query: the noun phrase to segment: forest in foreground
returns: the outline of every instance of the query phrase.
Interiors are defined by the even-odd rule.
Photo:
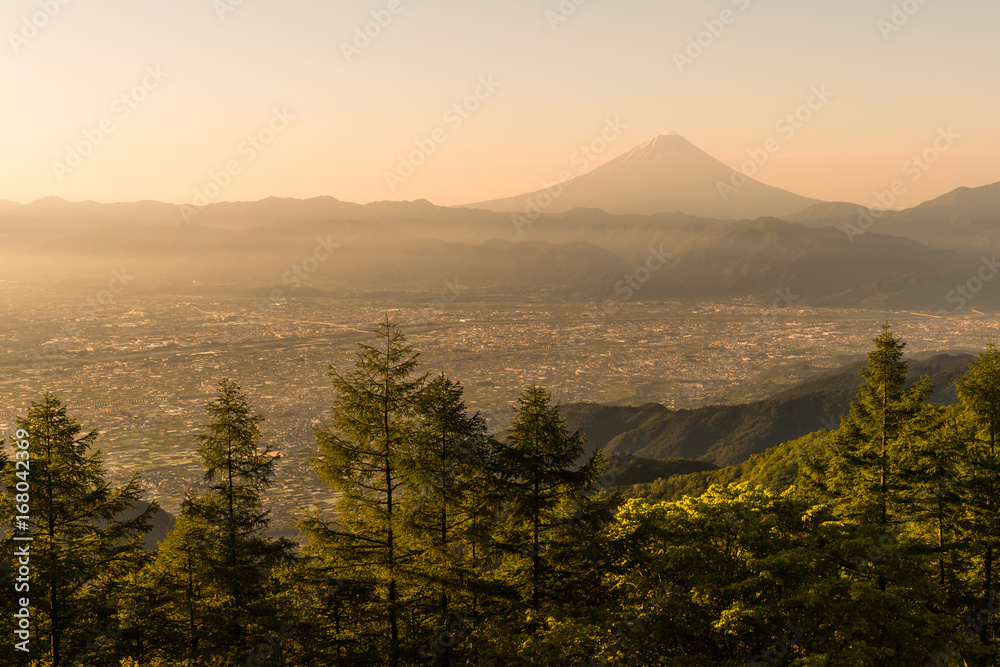
[[[906,383],[905,343],[886,325],[873,342],[859,392],[839,427],[774,448],[777,453],[735,475],[728,468],[637,488],[627,495],[613,489],[621,462],[586,452],[583,433],[570,431],[547,390],[533,385],[521,393],[508,431],[491,435],[483,419],[466,408],[460,381],[420,374],[418,357],[399,328],[387,320],[359,350],[352,370],[332,373],[332,410],[316,433],[315,470],[339,497],[335,514],[311,513],[299,521],[303,544],[268,537],[267,493],[281,456],[263,443],[260,416],[237,384],[223,379],[196,438],[207,490],[188,494],[175,526],[153,554],[142,548],[156,505],[137,512],[144,491],[139,475],[120,487],[110,483],[98,450],[99,435],[52,394],[34,402],[3,449],[3,597],[7,627],[2,664],[56,667],[75,665],[138,666],[559,665],[996,665],[1000,585],[994,572],[1000,548],[1000,352],[991,344],[955,383],[958,404],[930,404],[931,382]]]

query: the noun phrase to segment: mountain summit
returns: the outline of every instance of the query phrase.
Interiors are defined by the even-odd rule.
[[[550,214],[576,208],[596,208],[618,215],[678,212],[700,217],[739,219],[790,215],[820,202],[745,177],[700,149],[675,132],[658,135],[603,165],[564,184],[561,193],[557,185],[542,191],[470,205],[467,207],[506,212],[524,212],[532,203]]]

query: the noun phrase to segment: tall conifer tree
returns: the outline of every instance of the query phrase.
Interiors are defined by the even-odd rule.
[[[876,524],[884,530],[892,529],[899,519],[896,504],[903,499],[905,479],[901,466],[908,447],[912,444],[907,437],[912,421],[921,411],[933,388],[929,378],[925,378],[909,389],[905,388],[908,364],[903,358],[906,344],[885,324],[881,334],[874,339],[875,347],[868,355],[868,363],[860,370],[864,381],[851,405],[850,414],[834,437],[833,485],[839,490],[841,512],[862,524]]]
[[[467,414],[462,385],[441,375],[428,384],[416,404],[420,427],[413,441],[411,472],[406,487],[406,527],[411,545],[415,552],[414,573],[437,597],[436,606],[440,618],[431,633],[446,633],[454,621],[453,614],[460,616],[473,612],[479,528],[482,522],[492,517],[485,477],[486,451],[490,444],[485,422],[478,414]],[[451,665],[451,651],[440,655],[439,664]]]
[[[419,397],[427,376],[415,376],[418,356],[406,342],[404,334],[387,319],[376,331],[380,341],[377,345],[360,344],[354,370],[342,374],[331,368],[332,383],[335,391],[331,425],[316,432],[320,455],[313,462],[321,478],[342,495],[338,501],[339,521],[331,526],[315,515],[302,524],[316,548],[352,576],[369,580],[376,585],[377,597],[374,613],[384,619],[384,631],[376,631],[383,661],[393,667],[399,665],[403,649],[401,630],[404,608],[400,585],[403,578],[403,565],[409,558],[403,539],[403,488],[410,470],[412,444],[417,428],[415,416]]]
[[[604,462],[598,451],[583,463],[585,437],[581,431],[569,432],[566,421],[559,413],[559,406],[552,404],[550,394],[542,388],[533,385],[519,396],[514,418],[498,460],[509,513],[508,522],[513,529],[512,542],[521,544],[521,551],[530,560],[527,575],[527,600],[532,610],[539,610],[547,594],[545,550],[554,529],[562,528],[574,510],[574,504],[584,500],[586,492],[595,488]]]
[[[81,426],[55,397],[47,393],[40,402],[32,402],[26,417],[17,419],[17,426],[29,448],[14,447],[14,459],[5,466],[4,481],[17,500],[17,483],[28,483],[28,518],[18,520],[17,502],[7,507],[10,514],[3,523],[14,527],[15,534],[34,537],[30,545],[32,612],[37,614],[32,623],[48,654],[46,665],[60,667],[78,658],[85,658],[93,647],[86,643],[114,612],[114,601],[108,596],[113,581],[140,567],[145,557],[142,539],[158,506],[154,504],[130,518],[124,518],[139,500],[142,491],[137,474],[126,484],[117,488],[107,480],[101,453],[92,451],[98,436],[96,430],[84,434]]]
[[[976,436],[970,448],[973,477],[970,483],[974,532],[981,544],[983,562],[982,585],[982,603],[988,606],[996,584],[994,571],[1000,525],[1000,352],[991,342],[985,352],[972,362],[968,371],[956,381],[956,391]],[[993,624],[991,619],[980,629],[980,638],[983,643],[991,641]]]
[[[169,584],[173,593],[169,617],[176,635],[183,638],[177,657],[184,656],[196,662],[208,654],[224,660],[221,664],[236,664],[252,651],[257,640],[271,631],[275,615],[269,599],[271,572],[279,565],[289,561],[292,545],[288,540],[268,538],[265,533],[270,523],[269,512],[263,508],[266,490],[272,485],[278,455],[262,442],[260,426],[265,417],[254,414],[248,398],[238,384],[226,379],[219,382],[218,397],[205,406],[210,419],[197,439],[208,488],[205,493],[189,495],[184,502],[176,527],[161,546],[156,567],[149,573],[152,580]]]

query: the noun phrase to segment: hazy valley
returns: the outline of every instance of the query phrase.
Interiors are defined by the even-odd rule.
[[[867,232],[850,226],[872,211],[851,205],[817,203],[760,185],[757,201],[786,219],[723,220],[698,218],[709,198],[718,205],[712,212],[746,213],[744,201],[722,202],[716,183],[734,173],[677,135],[658,137],[564,187],[546,212],[529,210],[537,194],[489,203],[485,209],[439,207],[423,201],[357,205],[328,198],[213,204],[203,209],[150,202],[127,204],[71,203],[56,199],[0,207],[4,347],[1,428],[13,428],[13,418],[47,388],[93,415],[113,472],[142,471],[153,498],[175,512],[185,491],[200,484],[191,435],[219,377],[240,380],[268,418],[267,437],[284,456],[272,501],[286,532],[295,511],[331,497],[307,465],[314,448],[312,428],[325,421],[332,396],[326,368],[350,363],[355,348],[386,315],[403,327],[431,373],[444,372],[464,382],[470,408],[481,411],[495,430],[505,427],[518,392],[533,383],[545,386],[563,404],[662,405],[672,409],[760,400],[861,358],[882,321],[891,321],[916,356],[977,351],[997,333],[1000,284],[990,283],[994,269],[992,211],[998,210],[997,186],[959,191],[910,210],[877,212]],[[688,211],[647,215],[627,213],[615,203],[619,195],[629,202],[661,197]],[[841,416],[824,412],[807,418],[819,430]],[[688,179],[675,190],[659,188],[679,173]],[[578,204],[601,205],[619,215],[594,208],[565,208]],[[711,459],[710,453],[687,452],[687,457]]]

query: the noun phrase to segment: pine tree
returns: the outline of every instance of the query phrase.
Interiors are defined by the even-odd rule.
[[[269,598],[271,571],[290,560],[291,542],[264,535],[270,524],[269,512],[263,508],[265,492],[272,484],[278,456],[269,446],[263,446],[260,426],[265,417],[254,414],[247,396],[236,383],[224,378],[219,384],[218,397],[205,407],[210,419],[197,439],[208,491],[186,497],[177,524],[160,548],[156,565],[149,573],[150,580],[169,587],[171,598],[166,623],[179,640],[178,653],[195,662],[208,655],[225,664],[239,664],[253,648],[257,639],[272,631],[276,618]]]
[[[532,610],[538,611],[547,595],[547,576],[544,552],[556,530],[563,528],[584,499],[587,492],[594,489],[603,466],[603,459],[598,451],[581,465],[584,454],[584,437],[581,431],[570,433],[557,405],[551,405],[551,395],[542,388],[532,385],[519,398],[514,420],[499,456],[501,482],[504,488],[508,523],[513,529],[513,541],[530,560],[527,575],[528,602]]]
[[[961,549],[965,536],[962,529],[966,512],[964,492],[968,484],[968,468],[965,464],[968,456],[969,435],[964,422],[955,407],[928,406],[921,416],[911,422],[911,437],[913,441],[911,459],[907,465],[912,501],[908,517],[912,524],[910,532],[927,546],[927,551],[936,561],[935,576],[944,598],[950,603],[957,603],[963,592],[958,564],[969,551]]]
[[[982,597],[983,604],[988,606],[995,587],[994,566],[997,549],[997,536],[1000,532],[1000,450],[1000,360],[1000,352],[991,342],[985,352],[972,362],[968,371],[956,381],[956,390],[968,419],[975,430],[976,437],[971,446],[973,477],[970,483],[974,516],[974,534],[979,535],[983,554]],[[992,641],[992,622],[987,622],[979,632],[982,643]]]
[[[367,645],[357,648],[371,620],[362,614],[373,590],[370,586],[344,577],[344,571],[334,566],[325,566],[321,559],[314,557],[298,558],[293,565],[282,568],[276,573],[274,592],[275,605],[281,610],[282,622],[277,632],[273,633],[260,643],[253,659],[248,665],[262,665],[279,664],[269,659],[280,651],[284,664],[305,667],[324,667],[328,665],[370,664]]]
[[[160,659],[171,659],[183,665],[194,665],[209,653],[211,642],[202,638],[209,635],[214,624],[212,602],[213,563],[209,558],[213,541],[211,527],[201,518],[182,511],[174,527],[159,546],[155,561],[142,572],[139,589],[154,598],[147,618],[148,626],[155,628],[156,645],[148,648],[153,656]],[[189,505],[186,501],[182,507],[186,510]]]
[[[828,472],[830,476],[829,487],[837,498],[836,506],[842,515],[858,524],[877,527],[880,539],[904,530],[903,515],[910,499],[908,485],[911,479],[905,468],[912,455],[915,442],[913,426],[933,388],[928,376],[909,389],[905,388],[908,364],[903,358],[905,343],[885,324],[881,335],[874,339],[875,348],[868,356],[868,363],[860,370],[864,381],[851,405],[850,413],[833,437]],[[879,590],[885,590],[886,578],[881,572],[876,579]]]
[[[833,445],[835,452],[834,482],[841,494],[841,509],[845,514],[863,524],[875,524],[887,530],[898,520],[893,505],[901,490],[900,464],[907,445],[906,436],[913,420],[921,411],[933,388],[928,377],[909,389],[905,389],[908,363],[903,359],[905,343],[885,324],[881,335],[874,339],[875,349],[869,353],[868,362],[861,371],[864,382],[851,405],[850,414],[835,435]]]
[[[416,404],[420,427],[415,435],[411,452],[411,471],[406,484],[406,529],[410,546],[416,551],[413,574],[436,592],[439,621],[428,634],[446,633],[453,622],[452,612],[460,615],[474,613],[476,581],[477,548],[481,548],[478,529],[492,518],[484,479],[486,454],[490,444],[485,422],[478,414],[468,414],[464,402],[462,385],[441,375],[427,385]],[[439,664],[451,665],[451,650],[440,655]],[[464,604],[459,612],[454,612],[455,597],[463,594]]]
[[[19,442],[27,443],[27,448],[15,447],[15,460],[5,465],[4,480],[16,501],[4,523],[14,526],[16,534],[35,538],[30,544],[32,573],[31,584],[34,618],[33,626],[47,645],[48,665],[56,667],[87,657],[95,643],[92,639],[113,613],[112,583],[135,572],[145,560],[142,539],[158,506],[154,504],[132,518],[123,518],[139,500],[142,491],[137,474],[126,484],[117,488],[107,480],[100,452],[91,452],[98,436],[96,430],[84,434],[81,426],[52,394],[46,394],[40,402],[32,402],[26,417],[17,419]],[[28,496],[28,503],[21,503],[20,492]],[[30,505],[26,514],[16,506]]]
[[[319,455],[312,463],[323,481],[342,494],[338,502],[339,520],[335,525],[326,524],[317,514],[304,521],[301,527],[310,537],[314,550],[323,555],[328,563],[337,563],[344,573],[375,585],[378,596],[372,614],[384,618],[384,626],[372,636],[386,664],[396,667],[401,659],[403,639],[399,630],[404,613],[400,584],[403,574],[403,564],[409,557],[401,540],[403,515],[401,508],[403,488],[410,470],[411,450],[417,427],[415,416],[418,401],[426,376],[415,377],[418,356],[406,343],[405,335],[387,319],[376,332],[382,343],[376,346],[360,344],[354,371],[342,374],[331,368],[332,383],[335,391],[332,419],[329,427],[317,430]]]

